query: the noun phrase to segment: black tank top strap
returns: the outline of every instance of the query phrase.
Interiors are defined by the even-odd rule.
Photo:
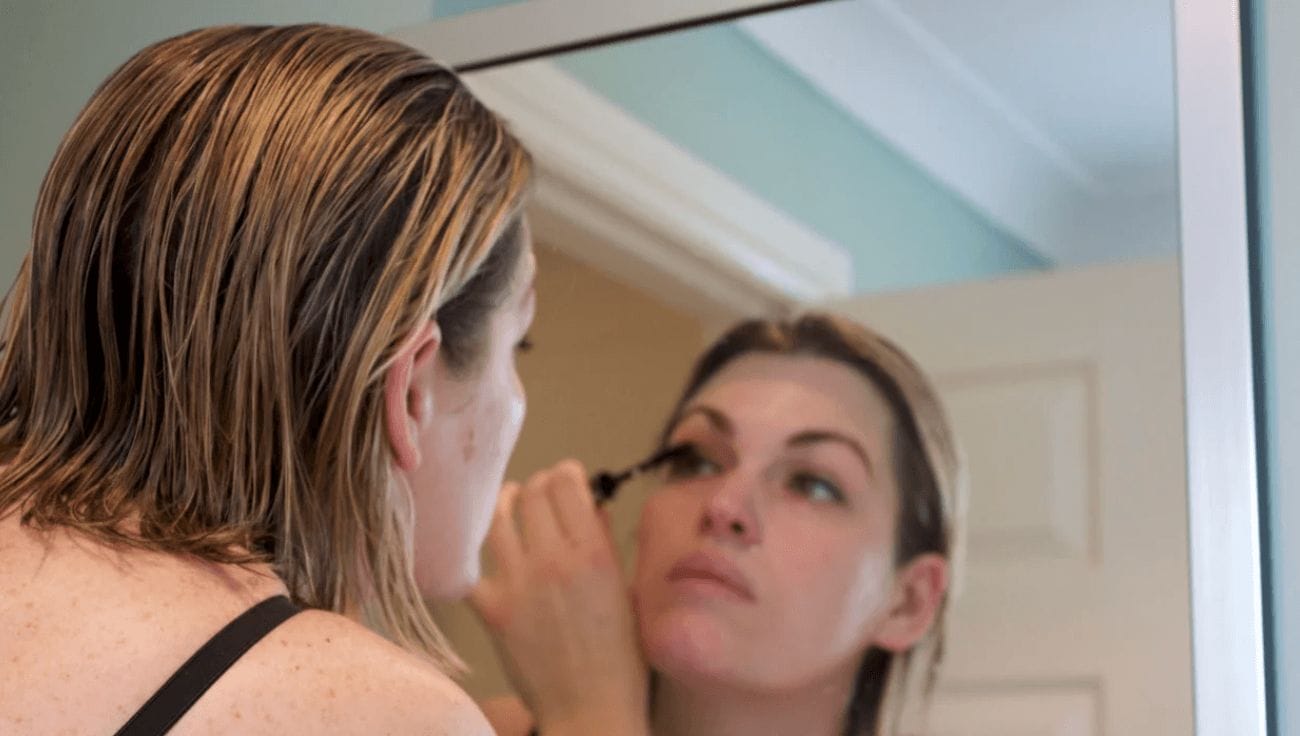
[[[254,606],[229,623],[189,658],[131,718],[118,732],[116,736],[160,736],[168,731],[220,677],[245,653],[272,630],[300,610],[286,597],[281,595],[270,598]]]

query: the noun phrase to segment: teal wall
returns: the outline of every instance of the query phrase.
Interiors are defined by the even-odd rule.
[[[133,53],[149,43],[193,28],[222,23],[243,22],[251,23],[330,22],[381,31],[430,20],[430,0],[260,0],[228,0],[220,3],[203,0],[0,0],[0,294],[7,290],[28,247],[30,222],[40,183],[60,139],[98,84]]]
[[[857,285],[860,291],[876,291],[1044,268],[1051,264],[1003,231],[868,130],[733,25],[719,25],[574,53],[557,59],[563,69],[689,151],[827,237],[848,247],[854,256]]]
[[[502,5],[514,4],[526,0],[434,0],[433,9],[433,15],[434,19],[445,18],[486,9]]]
[[[686,149],[830,239],[852,249],[859,289],[875,291],[1049,266],[869,132],[733,26],[716,26],[576,53],[557,60],[564,69]],[[126,0],[106,4],[97,0],[0,0],[0,265],[0,288],[9,285],[28,243],[30,219],[40,181],[59,140],[97,84],[132,53],[152,41],[196,27],[218,23],[324,21],[382,30],[523,0],[375,0],[364,5],[346,0],[237,0],[233,2]]]

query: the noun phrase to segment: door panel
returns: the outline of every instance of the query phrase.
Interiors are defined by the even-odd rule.
[[[970,490],[965,532],[967,558],[949,616],[949,643],[930,726],[939,734],[1185,735],[1191,733],[1191,676],[1180,321],[1177,264],[1168,260],[920,290],[851,300],[834,306],[895,339],[927,369],[945,400],[968,460]]]

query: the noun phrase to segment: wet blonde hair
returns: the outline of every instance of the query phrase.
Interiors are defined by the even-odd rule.
[[[414,579],[410,501],[394,482],[382,424],[382,378],[406,339],[429,319],[445,320],[442,352],[455,370],[472,370],[487,328],[486,314],[521,251],[518,221],[532,166],[525,150],[452,73],[411,48],[368,32],[305,24],[285,27],[228,26],[200,30],[157,43],[136,54],[101,85],[63,140],[40,191],[31,248],[9,298],[0,380],[0,515],[18,512],[28,526],[70,528],[105,543],[239,564],[269,561],[301,605],[358,613],[387,637],[448,667],[457,662],[423,604]]]
[[[894,422],[892,461],[899,493],[894,560],[896,569],[922,554],[936,553],[949,560],[955,576],[961,565],[959,535],[965,496],[964,468],[952,426],[931,382],[911,357],[884,336],[849,319],[831,313],[810,312],[792,320],[747,320],[735,325],[713,343],[697,361],[689,381],[660,438],[661,449],[689,401],[714,376],[732,362],[750,353],[807,356],[835,361],[854,369],[883,395],[892,411]],[[893,653],[874,647],[865,652],[844,717],[844,736],[873,736],[897,732],[910,688],[919,684],[925,701],[930,695],[942,656],[948,592],[945,595],[934,624],[924,639],[907,652]],[[919,654],[922,668],[913,669]]]

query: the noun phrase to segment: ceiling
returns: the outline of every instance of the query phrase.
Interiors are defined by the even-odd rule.
[[[746,19],[739,26],[770,53],[785,62],[821,92],[997,223],[1059,265],[1074,265],[1177,252],[1177,214],[1172,20],[1169,0],[989,0],[977,3],[941,0],[844,0]]]

